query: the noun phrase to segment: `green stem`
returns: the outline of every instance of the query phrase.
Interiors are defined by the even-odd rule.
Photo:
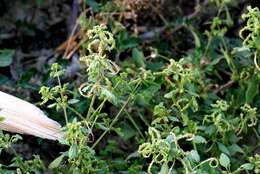
[[[105,103],[108,99],[109,98],[105,98],[95,111],[94,110],[93,114],[91,114],[89,119],[92,120],[92,117],[96,115],[97,113],[101,111]],[[93,122],[91,126],[91,128],[92,130],[94,126],[98,118],[98,117],[99,116],[95,117]],[[117,83],[114,88],[116,88],[117,87],[119,83]]]
[[[259,58],[257,56],[258,50],[257,50],[254,55],[254,63],[258,71],[260,71],[260,68],[257,62],[257,58]]]
[[[69,106],[66,107],[73,112],[81,118],[81,119],[85,119],[77,110]]]
[[[160,54],[158,54],[158,57],[162,58],[167,61],[170,61],[171,58],[165,56]]]
[[[108,129],[106,129],[92,146],[93,150],[96,146],[102,139],[113,126],[118,120],[118,119],[122,112],[125,108],[129,102],[131,98],[131,96],[129,96],[127,100],[123,106],[113,120],[109,126]]]
[[[90,115],[93,110],[93,106],[95,101],[96,96],[94,95],[93,94],[89,108],[87,113],[86,120],[89,120]]]
[[[139,128],[139,127],[135,121],[129,113],[125,110],[124,111],[126,114],[128,118],[132,123],[133,125],[136,129],[140,135],[140,136],[144,138],[144,136]]]
[[[93,115],[94,116],[99,112],[101,111],[104,105],[107,100],[106,98],[105,101],[104,99],[98,108],[97,108],[91,116],[91,119]],[[98,118],[98,116],[96,116],[91,126],[91,130],[92,130]]]
[[[68,119],[67,112],[65,104],[66,102],[63,92],[60,92],[60,94],[62,102],[62,107],[64,114],[66,125],[68,124]],[[59,77],[60,76],[57,76],[58,82],[58,86],[59,84],[60,90],[62,88],[61,81]]]
[[[111,123],[108,128],[109,129],[106,129],[92,146],[93,150],[96,146],[102,139],[113,126],[118,120],[119,117],[124,110],[127,105],[130,101],[130,99],[131,99],[133,95],[130,94],[124,105],[122,106],[120,110]],[[140,84],[141,82],[140,80],[135,87],[136,88],[132,91],[135,91],[131,94],[133,94],[137,91],[136,90]]]

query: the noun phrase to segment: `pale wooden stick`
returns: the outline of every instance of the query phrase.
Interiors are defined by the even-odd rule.
[[[0,129],[11,132],[23,134],[27,134],[35,136],[46,139],[55,140],[61,140],[64,136],[61,130],[61,127],[59,123],[49,118],[37,107],[30,103],[13,96],[0,91],[0,117],[4,118],[4,120],[0,122]]]

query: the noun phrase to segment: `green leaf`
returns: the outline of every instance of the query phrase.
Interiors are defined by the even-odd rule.
[[[194,28],[191,27],[191,30],[190,30],[194,38],[194,40],[196,48],[200,48],[201,46],[200,38],[199,37],[195,31],[194,32]]]
[[[245,170],[253,170],[255,166],[255,165],[250,163],[246,163],[242,165],[239,167]]]
[[[13,58],[15,51],[10,49],[3,49],[5,50],[0,50],[0,67],[6,67],[10,65],[12,63],[13,59]]]
[[[207,143],[205,142],[207,142],[205,138],[201,136],[196,135],[196,136],[193,137],[193,142],[197,144]]]
[[[228,168],[230,165],[230,160],[228,156],[226,154],[222,153],[221,153],[219,161],[221,166],[226,167],[224,168]]]
[[[165,98],[170,99],[175,97],[177,92],[177,90],[173,90],[169,92],[164,95]]]
[[[136,100],[138,104],[143,106],[148,105],[149,105],[150,101],[152,100],[154,95],[158,92],[161,87],[159,84],[155,84],[151,85],[136,95]]]
[[[163,117],[168,116],[168,111],[164,105],[162,101],[161,103],[155,106],[154,109],[154,115],[159,117]]]
[[[120,32],[117,39],[117,44],[120,51],[123,51],[129,48],[133,48],[137,46],[139,41],[139,39],[138,38],[130,37],[128,33],[124,31],[122,32]]]
[[[162,166],[160,170],[159,174],[168,174],[169,172],[169,168],[167,163],[165,162]]]
[[[125,123],[121,123],[119,127],[115,129],[116,133],[125,141],[126,141],[131,138],[135,136],[136,134],[135,130],[129,125]]]
[[[101,90],[102,95],[103,95],[108,98],[109,101],[115,104],[119,103],[118,102],[118,101],[115,95],[110,91],[106,88],[104,87],[101,88],[102,92]]]
[[[79,100],[77,99],[72,99],[68,100],[68,103],[71,104],[75,104],[79,102]]]
[[[180,122],[180,121],[177,117],[173,116],[168,116],[169,120],[173,122]]]
[[[48,168],[51,169],[58,168],[61,164],[62,161],[65,156],[63,153],[62,155],[61,155],[55,159],[55,160],[50,163]]]
[[[126,161],[127,161],[133,158],[137,158],[140,157],[140,153],[137,152],[139,151],[136,151],[132,153],[127,156]]]
[[[199,162],[200,161],[200,157],[197,151],[195,150],[191,150],[188,156],[189,158],[190,159],[195,162]]]
[[[248,86],[246,92],[246,103],[250,104],[258,93],[259,91],[259,82],[256,76],[252,77],[248,82]]]
[[[101,123],[97,123],[97,125],[96,126],[101,129],[105,131],[109,130],[109,128],[105,126],[105,125]]]
[[[9,80],[8,77],[5,76],[0,74],[0,84],[3,85],[9,82],[11,81]]]
[[[94,12],[98,12],[99,8],[99,4],[94,0],[85,0],[85,3],[90,6],[93,10]]]
[[[137,48],[133,48],[132,53],[132,57],[135,63],[138,67],[144,67],[145,65],[144,60],[145,60],[143,52]]]
[[[260,36],[257,36],[255,40],[255,43],[257,50],[260,50]]]
[[[218,142],[217,145],[218,143],[218,147],[220,151],[226,154],[230,155],[230,153],[227,147],[221,143]]]
[[[235,153],[239,153],[238,152],[243,154],[244,153],[243,149],[236,144],[232,144],[232,145],[228,147],[229,152],[230,150],[231,155],[234,155]]]
[[[78,148],[76,144],[73,144],[70,148],[68,154],[69,158],[71,159],[75,158],[78,154],[77,155],[78,149]]]

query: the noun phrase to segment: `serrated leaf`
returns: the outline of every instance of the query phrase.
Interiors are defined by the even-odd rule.
[[[103,95],[109,99],[109,101],[110,101],[115,104],[118,103],[116,96],[110,91],[107,89],[103,87],[102,89],[101,87],[102,91],[101,90],[102,95]]]
[[[63,153],[62,155],[61,155],[55,159],[55,160],[51,162],[48,168],[50,169],[54,169],[59,167],[60,166],[62,161],[65,156]]]
[[[228,156],[226,154],[222,153],[221,153],[219,161],[221,166],[226,167],[224,168],[228,168],[230,165],[230,160]]]

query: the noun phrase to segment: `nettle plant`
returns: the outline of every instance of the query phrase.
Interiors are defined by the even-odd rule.
[[[33,173],[38,174],[42,173],[45,169],[45,167],[42,161],[39,156],[35,155],[33,155],[33,159],[29,160],[25,160],[17,153],[13,147],[13,144],[17,143],[18,141],[22,139],[22,137],[18,135],[14,135],[12,136],[8,134],[4,134],[1,130],[0,133],[0,154],[1,156],[4,150],[6,152],[13,156],[12,161],[11,159],[11,164],[7,165],[0,164],[0,173],[11,174],[15,173],[20,174],[28,174]]]
[[[190,28],[195,40],[195,49],[180,58],[169,58],[160,54],[156,49],[150,49],[152,56],[145,57],[141,47],[131,38],[124,31],[112,34],[107,26],[103,25],[92,26],[86,33],[87,39],[82,45],[80,52],[81,76],[81,85],[75,89],[72,83],[63,83],[64,67],[56,62],[52,65],[50,71],[53,86],[42,86],[39,92],[42,97],[42,104],[55,109],[58,116],[64,115],[64,139],[59,141],[69,148],[48,166],[55,173],[99,173],[148,173],[173,174],[208,173],[212,174],[225,173],[229,174],[248,173],[259,173],[260,156],[254,153],[260,146],[258,142],[250,144],[251,139],[260,140],[259,112],[257,108],[260,104],[257,100],[259,87],[259,67],[258,63],[259,51],[259,9],[248,7],[248,12],[241,17],[247,21],[245,27],[241,29],[240,35],[244,42],[234,44],[225,36],[229,27],[233,25],[228,5],[231,1],[221,0],[211,0],[218,8],[217,14],[210,23],[209,28],[201,38],[194,28]],[[20,136],[11,136],[7,135],[0,135],[0,152],[9,150],[14,156],[13,163],[9,166],[0,165],[0,173],[6,173],[13,166],[16,173],[39,173],[46,169],[37,155],[32,160],[26,161],[22,160],[12,149],[11,144],[19,140]],[[116,63],[114,55],[118,55],[128,49],[132,51],[133,62],[122,61],[121,67]],[[120,151],[119,144],[125,142],[133,146],[133,153],[129,154]],[[149,68],[149,61],[155,61],[160,58],[164,59],[162,65],[155,69]],[[227,84],[221,86],[215,85],[226,81],[221,77],[222,73],[230,79]],[[110,132],[120,135],[114,140],[105,137]],[[128,40],[135,42],[128,45],[124,42]],[[113,159],[113,154],[119,158]],[[249,57],[254,57],[253,62]],[[110,152],[112,157],[107,157]],[[110,108],[114,112],[108,112]],[[125,126],[123,131],[121,124]],[[116,143],[117,138],[121,141]]]
[[[82,83],[76,90],[72,83],[63,83],[64,67],[56,62],[52,65],[50,71],[50,77],[55,85],[41,87],[42,104],[56,109],[57,118],[64,117],[64,128],[65,138],[59,142],[63,144],[69,149],[61,154],[48,167],[55,173],[126,173],[133,174],[138,173],[183,174],[217,174],[260,173],[260,157],[257,153],[260,147],[259,100],[260,69],[259,65],[260,45],[260,12],[258,8],[248,7],[246,12],[241,16],[246,25],[238,32],[242,40],[229,38],[226,33],[234,24],[229,6],[234,0],[210,0],[208,5],[217,6],[217,15],[208,21],[209,27],[203,34],[195,30],[192,19],[183,20],[187,29],[191,30],[196,48],[180,58],[169,58],[155,50],[145,48],[146,44],[140,43],[130,36],[120,22],[132,13],[124,13],[123,3],[115,1],[105,2],[103,7],[95,1],[83,1],[90,4],[94,14],[100,10],[100,15],[92,15],[89,19],[85,19],[85,13],[79,18],[86,42],[82,42],[80,51],[81,77]],[[10,164],[0,164],[0,173],[43,173],[46,169],[39,156],[35,156],[30,160],[23,160],[11,145],[22,139],[17,135],[11,135],[0,132],[0,154],[7,153],[13,156]],[[115,61],[122,52],[132,54],[133,62],[128,62],[124,60]],[[127,156],[129,152],[119,152],[124,143],[129,144],[134,152]],[[159,68],[153,69],[148,66],[150,60],[160,64]],[[124,130],[118,125],[123,122],[126,128],[134,128]],[[101,21],[108,21],[108,25],[96,25]],[[229,79],[227,83],[220,86],[216,85],[227,82],[225,78]],[[144,57],[151,50],[151,56]],[[104,137],[110,133],[111,137]],[[122,66],[117,65],[122,61]],[[166,28],[174,26],[170,24]],[[128,130],[134,130],[135,134]]]
[[[240,31],[240,36],[243,40],[243,45],[245,48],[252,49],[254,52],[254,63],[258,71],[260,71],[260,68],[258,64],[260,48],[259,44],[260,42],[260,26],[259,28],[260,22],[260,12],[258,8],[257,7],[253,8],[250,6],[247,7],[248,12],[242,15],[242,19],[245,20],[246,20],[246,26],[243,27]],[[249,32],[248,33],[245,37],[244,34],[245,32]]]
[[[40,91],[43,100],[42,104],[50,103],[49,107],[54,107],[58,110],[62,110],[65,117],[65,127],[66,137],[61,143],[69,146],[69,150],[63,153],[48,166],[57,171],[67,171],[77,173],[110,173],[113,167],[109,165],[104,156],[97,155],[98,145],[110,131],[116,131],[119,135],[121,130],[116,126],[120,119],[120,115],[126,116],[138,134],[136,140],[139,145],[137,152],[130,155],[131,157],[147,159],[148,163],[138,162],[142,167],[147,166],[147,172],[164,174],[173,173],[230,173],[253,172],[257,173],[259,160],[257,155],[252,155],[254,150],[241,140],[253,132],[255,137],[259,137],[257,108],[252,105],[257,94],[258,86],[255,82],[259,80],[257,64],[252,67],[249,60],[245,57],[244,51],[257,51],[257,41],[254,27],[259,27],[251,22],[240,31],[242,36],[245,30],[252,31],[244,41],[244,46],[234,48],[229,45],[229,40],[225,37],[228,27],[232,25],[226,1],[215,1],[220,7],[218,14],[213,20],[209,31],[205,33],[207,37],[206,46],[202,48],[202,44],[197,44],[195,55],[188,55],[180,59],[164,58],[167,62],[157,72],[144,67],[145,60],[142,52],[137,48],[133,48],[133,56],[143,57],[142,61],[135,67],[127,66],[123,69],[110,59],[116,49],[118,42],[105,25],[98,25],[87,31],[88,40],[82,46],[82,55],[80,59],[82,70],[83,82],[78,89],[81,98],[73,98],[75,91],[71,91],[68,84],[62,84],[61,77],[64,73],[62,67],[56,63],[52,65],[50,77],[56,78],[58,85],[53,87],[42,87]],[[232,88],[231,93],[225,93],[225,87],[218,89],[212,89],[213,80],[207,76],[214,75],[219,77],[220,70],[217,65],[223,66],[231,80],[230,84],[237,83],[238,87]],[[84,96],[89,102],[83,112],[78,111],[75,106]],[[108,102],[118,111],[115,115],[103,111]],[[244,18],[253,19],[258,10],[249,8],[249,12]],[[203,64],[202,58],[212,57],[217,60],[208,59],[209,63]],[[138,125],[136,115],[144,122],[145,126]],[[152,111],[152,116],[145,116],[145,109]],[[136,167],[135,172],[143,172],[142,168]],[[147,138],[142,130],[148,128]],[[223,11],[226,18],[222,21],[221,16]],[[218,93],[226,94],[226,97],[219,97]],[[100,136],[96,138],[96,132],[102,132]],[[241,58],[246,59],[244,64],[240,62]],[[116,149],[110,142],[109,148]],[[202,42],[197,35],[197,43]],[[135,111],[134,113],[129,113],[130,108]],[[242,146],[247,146],[247,149],[242,149]],[[245,45],[252,50],[245,49]],[[243,71],[238,71],[239,67]],[[120,134],[124,138],[125,134]]]
[[[87,33],[89,39],[87,43],[87,56],[82,56],[80,60],[82,67],[83,75],[87,77],[87,81],[80,86],[78,91],[81,96],[90,100],[85,116],[74,108],[73,104],[77,103],[78,99],[69,99],[74,92],[68,89],[68,83],[62,84],[61,77],[64,73],[64,71],[60,65],[56,63],[52,65],[51,70],[50,77],[57,79],[58,85],[53,87],[49,87],[43,86],[40,91],[43,100],[42,105],[48,102],[51,103],[48,107],[56,107],[57,111],[61,109],[65,117],[66,124],[63,129],[66,133],[65,139],[60,142],[70,147],[68,151],[63,153],[50,164],[49,168],[60,170],[64,164],[69,166],[69,171],[75,173],[93,173],[100,171],[104,172],[107,170],[103,161],[96,158],[94,149],[107,133],[112,130],[119,117],[133,97],[142,79],[134,79],[129,83],[130,77],[125,73],[119,73],[119,68],[114,62],[109,59],[108,53],[115,48],[115,41],[112,34],[108,32],[106,26],[100,25],[101,26],[96,26]],[[110,116],[106,113],[102,113],[102,109],[104,108],[106,102],[109,102],[120,108],[118,112],[115,116]],[[93,142],[95,138],[93,131],[96,127],[104,132]],[[67,114],[69,110],[76,117],[72,117]],[[134,120],[132,118],[133,124],[135,124]],[[95,107],[97,103],[99,106]]]
[[[256,45],[257,41],[257,32],[259,28],[257,16],[259,12],[257,8],[248,8],[249,12],[243,16],[244,19],[248,18],[247,26],[241,30],[240,34],[247,30],[251,31],[245,39],[241,47],[233,48],[229,45],[230,41],[225,37],[228,27],[232,25],[233,21],[230,17],[226,2],[228,1],[216,1],[217,5],[221,7],[210,25],[211,30],[205,33],[208,38],[207,43],[205,48],[197,48],[196,53],[202,56],[209,57],[213,57],[217,60],[211,60],[204,69],[200,66],[196,66],[191,58],[198,58],[198,55],[190,55],[178,61],[171,59],[168,65],[164,66],[162,71],[152,73],[153,79],[163,87],[164,91],[160,91],[160,103],[154,106],[153,113],[154,117],[148,130],[148,141],[140,145],[138,152],[145,158],[152,159],[148,166],[148,173],[225,173],[258,172],[257,162],[252,162],[258,159],[257,156],[252,157],[241,160],[235,158],[245,156],[251,156],[255,148],[250,149],[250,145],[246,145],[241,139],[245,140],[250,132],[254,133],[255,138],[259,140],[259,126],[258,122],[259,114],[256,107],[252,107],[251,105],[258,93],[259,83],[259,77],[257,61],[254,59],[255,67],[250,63],[250,59],[246,56],[244,51],[249,48],[253,51],[257,51]],[[216,95],[220,90],[210,90],[211,80],[207,78],[207,75],[212,73],[212,65],[217,71],[217,66],[223,58],[226,62],[227,71],[231,71],[230,76],[231,82],[240,84],[238,88],[232,88],[235,92],[228,95],[222,99]],[[224,20],[220,17],[223,11],[226,18]],[[242,149],[242,146],[248,146],[249,151]],[[241,63],[241,57],[246,60]],[[241,93],[236,97],[237,92]],[[237,70],[242,67],[242,71]],[[244,81],[249,78],[249,82]],[[252,54],[247,51],[248,55]],[[243,101],[240,97],[244,97]]]

